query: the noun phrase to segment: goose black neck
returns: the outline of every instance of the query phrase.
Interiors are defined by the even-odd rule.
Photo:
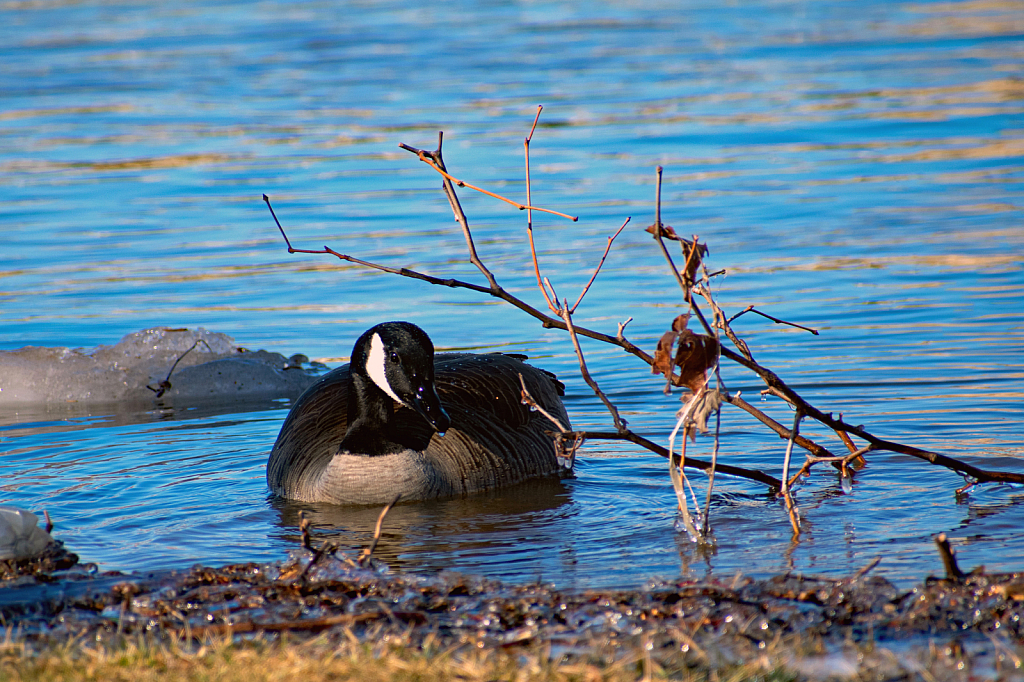
[[[389,439],[389,426],[394,410],[394,401],[368,378],[354,371],[350,375],[350,386],[348,404],[348,429],[339,447],[339,451],[368,456],[376,456],[397,453],[406,447]]]

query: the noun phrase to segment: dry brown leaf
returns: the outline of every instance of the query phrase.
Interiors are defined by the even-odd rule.
[[[659,340],[654,355],[654,359],[651,366],[653,374],[661,373],[665,375],[666,379],[670,379],[673,368],[673,347],[679,335],[677,331],[667,331]]]
[[[706,382],[706,372],[717,362],[718,348],[718,341],[713,337],[697,334],[687,329],[679,334],[678,345],[673,365],[679,368],[680,375],[677,381],[677,385],[686,385],[694,393],[700,392]]]
[[[706,244],[702,244],[698,242],[691,242],[685,239],[680,240],[683,254],[686,259],[682,273],[688,286],[692,286],[697,278],[697,273],[701,266],[703,259],[708,253],[708,248]]]
[[[664,238],[676,241],[679,241],[680,239],[672,227],[661,222],[660,227],[660,236]],[[653,224],[646,228],[647,232],[658,237],[657,224]]]
[[[687,328],[690,313],[688,312],[674,318],[670,330],[664,333],[658,342],[651,367],[654,374],[663,374],[668,382],[673,385],[690,387],[691,392],[696,393],[704,387],[706,376],[706,371],[717,363],[718,349],[718,341],[713,337],[697,334]],[[679,376],[673,376],[676,367],[680,370]]]

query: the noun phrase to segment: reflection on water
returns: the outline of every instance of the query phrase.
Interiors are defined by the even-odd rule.
[[[654,166],[665,165],[664,219],[680,233],[709,241],[717,300],[732,314],[749,305],[821,331],[816,337],[745,315],[734,323],[759,358],[815,403],[885,437],[950,454],[987,468],[1024,467],[1024,298],[1022,25],[1017,4],[996,2],[635,3],[369,3],[344,8],[311,2],[129,4],[41,2],[3,4],[0,83],[0,215],[5,239],[0,254],[1,349],[29,345],[93,347],[150,326],[202,327],[231,334],[243,345],[340,362],[360,332],[383,319],[408,319],[426,328],[439,348],[494,348],[527,354],[567,382],[567,408],[577,426],[608,429],[607,411],[579,378],[571,344],[496,301],[286,251],[259,195],[268,193],[297,247],[334,249],[369,260],[480,283],[433,173],[397,146],[432,147],[444,128],[446,161],[456,177],[524,200],[522,141],[539,103],[546,105],[531,146],[533,200],[582,218],[575,224],[534,214],[539,259],[560,294],[572,297],[588,280],[610,233],[632,216],[578,313],[578,323],[611,333],[629,317],[628,338],[650,350],[678,311],[678,291],[643,227],[653,221]],[[750,483],[719,476],[713,503],[717,551],[701,553],[672,532],[675,505],[662,460],[620,443],[587,443],[575,479],[465,500],[400,505],[389,514],[377,555],[406,570],[454,568],[517,581],[541,578],[565,585],[640,585],[651,577],[851,571],[882,555],[878,573],[902,581],[941,570],[930,537],[943,531],[958,543],[963,564],[1018,570],[1024,549],[1021,490],[988,485],[957,501],[960,476],[898,455],[874,454],[847,494],[832,470],[815,470],[798,493],[807,531],[795,546],[781,504]],[[263,467],[288,405],[274,402],[184,410],[157,404],[141,412],[72,403],[0,413],[0,500],[50,511],[69,547],[106,568],[133,569],[280,558],[298,537],[295,505],[267,498]],[[678,403],[646,369],[612,349],[583,341],[590,369],[635,429],[665,443]],[[505,288],[537,304],[522,214],[495,201],[462,193],[480,253]],[[722,416],[722,461],[779,474],[784,443],[735,410]],[[305,507],[319,536],[362,547],[370,536],[377,511]],[[727,366],[725,384],[753,400],[762,386],[747,373]],[[757,404],[784,424],[793,418],[788,408],[771,399]],[[807,423],[805,435],[838,450],[836,436]],[[709,438],[691,446],[706,455]]]
[[[393,568],[426,571],[462,568],[468,564],[477,564],[491,572],[516,574],[523,568],[545,575],[562,575],[573,572],[574,561],[571,549],[545,556],[545,549],[558,544],[565,526],[573,524],[580,510],[573,502],[566,486],[558,478],[538,481],[468,498],[398,505],[388,512],[374,555]],[[308,505],[272,498],[271,504],[280,513],[280,524],[286,532],[281,539],[298,543],[299,510],[311,523],[312,532],[317,539],[332,541],[343,547],[369,547],[381,509],[374,507],[350,508],[324,504]]]

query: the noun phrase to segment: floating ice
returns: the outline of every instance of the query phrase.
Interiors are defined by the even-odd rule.
[[[8,505],[0,505],[0,560],[16,560],[32,558],[39,555],[53,540],[48,532],[38,526],[38,518],[35,514],[19,507]]]
[[[158,397],[167,403],[182,403],[262,397],[295,397],[317,377],[317,367],[302,368],[301,363],[278,354],[264,351],[251,352],[240,348],[230,336],[205,330],[155,328],[129,334],[115,345],[86,350],[61,347],[27,347],[17,350],[0,352],[0,406],[45,403],[70,403],[151,402]],[[169,373],[169,386],[160,390]]]

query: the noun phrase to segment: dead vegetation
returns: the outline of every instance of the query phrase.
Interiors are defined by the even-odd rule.
[[[192,569],[139,576],[81,570],[64,573],[59,585],[47,588],[52,577],[28,576],[2,583],[0,609],[7,636],[0,650],[0,678],[22,680],[293,679],[296,674],[313,679],[625,680],[806,679],[843,669],[846,679],[900,679],[926,670],[932,679],[955,679],[965,671],[1010,676],[1021,672],[1024,644],[1024,575],[960,573],[903,590],[870,573],[877,561],[842,579],[787,574],[759,581],[738,574],[732,579],[657,583],[642,591],[560,591],[542,584],[514,586],[453,574],[434,576],[391,575],[366,552],[352,556],[326,544],[315,549],[304,524],[302,542],[287,562]]]

